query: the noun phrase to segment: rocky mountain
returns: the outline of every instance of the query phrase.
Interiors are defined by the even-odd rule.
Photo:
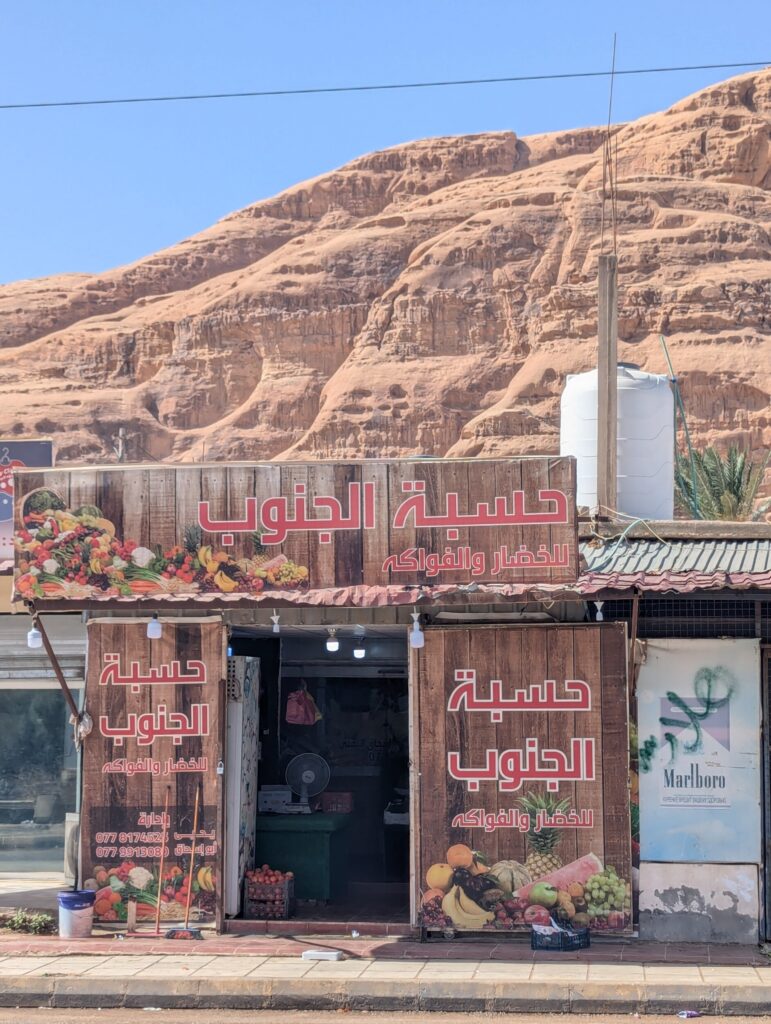
[[[167,460],[337,458],[424,454],[495,455],[558,450],[558,402],[565,375],[596,363],[596,257],[612,242],[611,205],[602,203],[604,132],[594,128],[519,138],[512,131],[425,140],[374,153],[229,216],[202,233],[129,266],[96,275],[69,274],[0,287],[0,435],[56,435],[60,461],[112,459],[112,439],[124,424],[132,462],[146,456]],[[771,70],[737,77],[684,99],[668,110],[613,129],[617,165],[616,229],[620,299],[620,357],[657,373],[666,371],[658,337],[663,331],[682,382],[691,432],[698,443],[735,440],[757,449],[771,445]]]

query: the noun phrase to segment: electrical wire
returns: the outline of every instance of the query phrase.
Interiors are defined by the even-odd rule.
[[[358,85],[259,90],[192,94],[179,94],[152,96],[9,103],[0,103],[0,110],[11,110],[141,104],[247,98],[260,98],[422,89],[529,82],[568,80],[667,73],[708,70],[723,70],[768,67],[770,60],[707,64],[651,67],[624,69],[555,73],[446,80]]]

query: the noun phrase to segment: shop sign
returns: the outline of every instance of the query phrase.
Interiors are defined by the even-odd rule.
[[[620,934],[631,929],[631,876],[625,628],[623,624],[426,629],[424,649],[414,653],[413,661],[416,780],[413,815],[416,843],[417,922],[430,929],[510,931],[555,922]]]
[[[571,583],[578,574],[574,459],[556,457],[520,459],[240,465],[229,466],[136,468],[25,474],[19,481],[16,593],[21,599],[80,601],[106,599],[268,599],[272,594],[337,588],[486,583]]]
[[[53,445],[51,440],[24,440],[0,439],[0,567],[11,569],[14,557],[14,472],[27,467],[51,467],[53,460]]]
[[[223,756],[222,711],[225,660],[224,631],[220,619],[164,621],[161,639],[148,640],[146,621],[105,619],[89,621],[85,705],[93,721],[93,730],[84,742],[81,823],[81,878],[86,888],[96,889],[95,914],[103,922],[125,922],[129,899],[137,900],[138,921],[154,921],[160,891],[162,923],[184,918],[192,856],[191,920],[214,920],[222,876],[222,773],[218,770]],[[193,836],[196,792],[199,804],[199,820]]]
[[[760,855],[760,753],[759,749],[760,693],[760,653],[758,640],[727,639],[723,640],[648,640],[645,661],[640,670],[637,690],[638,704],[641,859],[645,860],[680,862],[723,862],[758,863]]]

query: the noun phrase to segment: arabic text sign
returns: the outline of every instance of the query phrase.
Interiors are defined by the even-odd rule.
[[[162,848],[166,863],[161,886],[162,920],[176,920],[185,913],[181,890],[194,850],[194,916],[198,919],[212,919],[221,882],[221,777],[216,770],[222,754],[222,681],[224,674],[224,632],[219,619],[164,623],[161,640],[147,639],[145,621],[93,620],[88,625],[86,704],[95,726],[84,745],[81,835],[83,881],[97,882],[97,914],[103,921],[124,921],[129,896],[151,909],[158,894],[158,868]],[[200,820],[194,843],[192,832],[196,789],[199,794]],[[107,904],[107,885],[119,893]],[[168,794],[169,810],[164,829],[164,805]]]
[[[14,554],[13,540],[14,524],[14,472],[27,467],[51,467],[53,459],[53,446],[51,441],[0,439],[0,563],[13,560]]]
[[[627,783],[628,762],[625,629],[620,623],[600,626],[495,627],[426,629],[425,647],[413,655],[420,729],[416,759],[419,783],[417,806],[419,885],[416,906],[425,906],[423,924],[473,930],[499,920],[506,929],[540,922],[546,907],[538,908],[538,894],[531,884],[555,871],[554,884],[563,894],[566,913],[586,913],[590,928],[623,932],[631,926],[630,901],[631,856]],[[473,851],[482,856],[496,878],[496,863],[517,892],[502,896],[486,882],[474,881]],[[608,879],[609,907],[584,898],[583,887],[596,874]],[[546,836],[552,857],[544,864],[537,855]],[[531,867],[511,880],[511,862]],[[450,892],[440,900],[432,891],[440,883]],[[446,862],[455,868],[450,879],[442,874]],[[580,908],[568,899],[570,883]]]
[[[640,669],[637,690],[638,709],[641,855],[643,860],[694,863],[759,863],[761,858],[760,811],[761,790],[759,722],[761,718],[759,641],[747,639],[649,640],[645,660]]]
[[[42,600],[68,600],[220,597],[266,599],[275,591],[302,591],[338,587],[492,582],[505,583],[568,583],[577,579],[577,545],[573,459],[553,457],[525,459],[286,464],[218,467],[168,467],[25,474],[18,483],[20,499],[17,517],[17,595]]]

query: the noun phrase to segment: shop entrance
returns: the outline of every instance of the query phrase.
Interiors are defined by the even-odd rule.
[[[344,625],[332,631],[321,627],[283,627],[279,636],[243,629],[231,636],[231,652],[235,659],[249,658],[253,678],[259,677],[258,724],[241,755],[244,766],[251,760],[249,746],[257,746],[256,806],[241,806],[241,831],[254,836],[253,861],[258,873],[255,885],[243,884],[242,916],[283,918],[287,913],[303,920],[409,923],[409,728],[407,650],[404,629],[367,629],[366,634]],[[291,872],[294,900],[290,907],[283,906],[286,874]],[[278,900],[249,898],[279,894]]]

